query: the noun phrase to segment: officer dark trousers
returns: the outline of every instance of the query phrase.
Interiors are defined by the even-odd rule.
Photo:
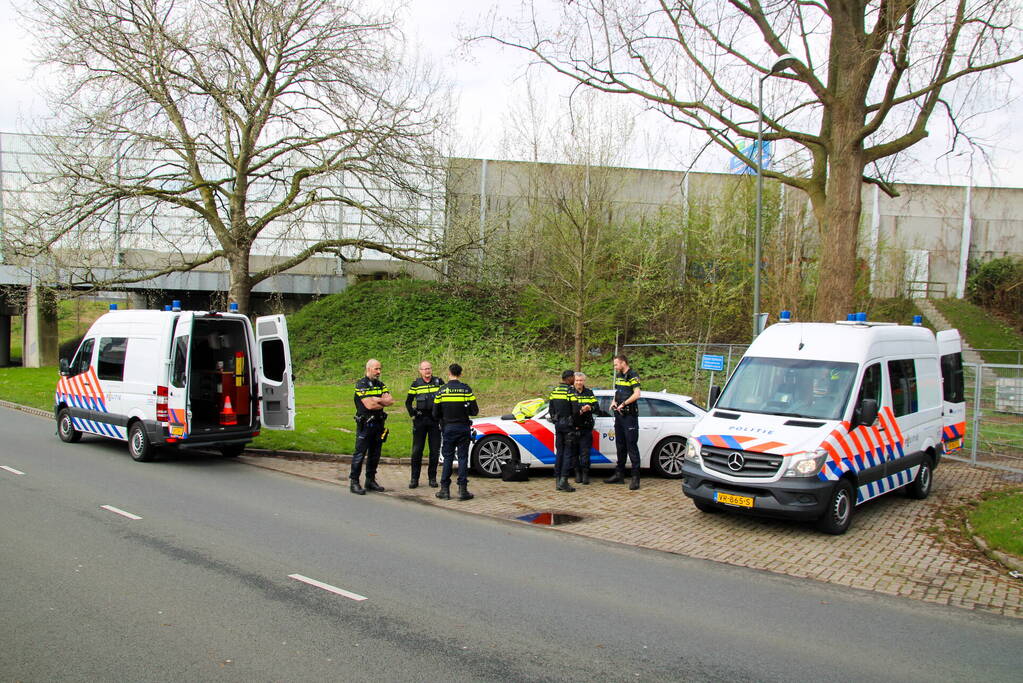
[[[577,429],[575,438],[577,446],[576,455],[576,482],[583,484],[590,484],[589,476],[591,449],[593,442],[593,430],[589,428],[584,429]]]
[[[561,490],[572,490],[567,483],[567,479],[575,468],[576,454],[578,449],[577,430],[571,427],[566,428],[556,427],[555,432],[555,475]]]
[[[468,478],[468,454],[470,442],[470,426],[466,424],[450,424],[444,426],[441,452],[444,458],[442,469],[441,488],[450,487],[453,462],[457,451],[458,469],[458,476],[457,483],[460,487],[467,486]]]
[[[634,478],[639,477],[640,471],[640,456],[638,446],[638,415],[616,413],[614,422],[617,457],[616,471],[624,475],[627,459],[631,461],[631,473]]]
[[[350,478],[355,483],[359,482],[364,462],[366,467],[366,482],[375,481],[382,446],[381,439],[384,427],[383,421],[374,419],[357,428],[355,450],[353,457]]]
[[[435,486],[441,445],[441,435],[439,426],[427,418],[414,418],[413,424],[410,480],[418,483],[421,473],[424,446],[428,444],[429,450],[427,473],[431,486]]]

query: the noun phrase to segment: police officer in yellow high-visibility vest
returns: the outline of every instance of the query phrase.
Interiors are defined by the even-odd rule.
[[[354,398],[356,410],[356,442],[349,475],[351,492],[362,496],[368,491],[381,492],[385,490],[375,480],[385,429],[386,414],[384,408],[393,404],[393,399],[387,386],[380,380],[381,364],[377,359],[369,359],[366,365],[365,376],[356,381]],[[366,471],[365,488],[359,484],[364,462]]]
[[[434,418],[441,423],[442,435],[442,453],[444,460],[439,492],[435,496],[440,499],[449,499],[452,468],[457,453],[458,467],[458,499],[464,501],[471,500],[474,496],[467,490],[469,449],[471,437],[471,418],[479,413],[476,398],[471,387],[461,382],[462,368],[459,364],[454,363],[449,366],[449,381],[435,394],[433,412]]]
[[[638,446],[639,427],[638,418],[638,401],[641,395],[640,379],[637,373],[631,368],[625,355],[616,355],[613,360],[615,373],[614,385],[615,393],[610,407],[615,417],[614,421],[617,461],[615,473],[604,481],[611,484],[624,482],[624,475],[627,458],[631,465],[631,475],[630,490],[640,489],[640,458]]]
[[[591,389],[585,386],[586,374],[577,371],[574,375],[574,389],[578,406],[575,417],[576,441],[577,448],[576,459],[576,482],[585,485],[590,485],[590,454],[594,438],[595,417],[599,407],[598,400]]]
[[[419,376],[411,383],[404,406],[412,420],[412,435],[411,468],[409,489],[418,488],[421,471],[424,447],[429,445],[428,476],[429,487],[438,487],[437,476],[441,437],[439,425],[433,416],[434,397],[444,382],[432,374],[432,364],[428,361],[422,361],[419,366]]]
[[[574,370],[566,370],[562,373],[561,382],[551,393],[548,400],[549,410],[548,416],[555,426],[555,465],[556,491],[574,492],[575,488],[568,483],[569,474],[575,467],[575,458],[577,447],[575,419],[577,405],[575,391],[573,386]]]

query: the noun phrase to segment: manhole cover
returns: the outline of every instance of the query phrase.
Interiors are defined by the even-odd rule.
[[[580,521],[582,517],[572,514],[547,511],[545,512],[536,512],[516,517],[515,519],[521,521],[532,524],[550,526],[567,524]]]

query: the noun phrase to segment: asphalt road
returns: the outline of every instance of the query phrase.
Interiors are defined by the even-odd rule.
[[[131,462],[124,444],[96,439],[68,446],[56,439],[53,422],[0,408],[0,467],[0,503],[0,681],[89,680],[473,680],[774,680],[850,678],[861,680],[1020,680],[1023,622],[582,539],[556,531],[480,518],[388,497],[350,495],[345,488],[294,478],[207,455],[176,455],[153,464]],[[332,592],[292,577],[302,576],[349,593]]]

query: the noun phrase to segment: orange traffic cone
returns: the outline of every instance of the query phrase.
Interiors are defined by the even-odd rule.
[[[225,395],[224,405],[220,413],[220,424],[228,426],[237,424],[237,417],[231,403],[230,396]]]

